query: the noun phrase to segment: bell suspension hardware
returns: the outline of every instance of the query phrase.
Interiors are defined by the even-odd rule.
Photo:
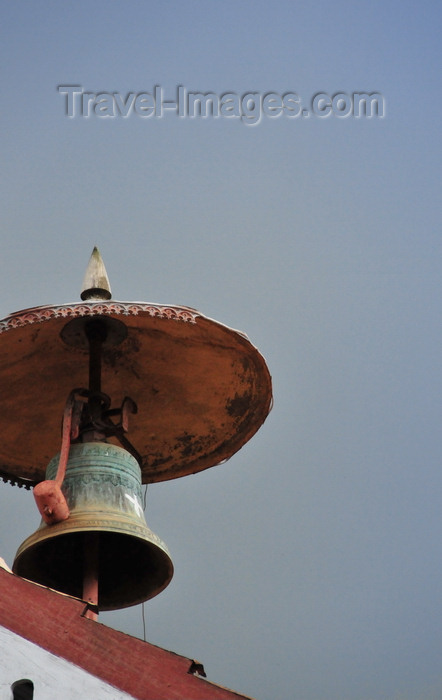
[[[173,564],[166,546],[145,524],[141,486],[193,474],[226,461],[250,439],[264,421],[272,405],[271,379],[264,359],[245,336],[189,308],[139,302],[112,302],[108,277],[99,252],[94,248],[85,276],[80,303],[38,307],[18,312],[0,321],[0,384],[3,400],[12,408],[0,417],[3,439],[0,448],[0,478],[20,487],[32,488],[42,518],[39,528],[20,545],[13,566],[14,573],[87,602],[87,616],[95,620],[99,610],[113,610],[141,603],[161,593],[173,577]],[[56,434],[62,412],[61,446]]]
[[[171,579],[173,568],[166,546],[145,526],[141,501],[139,467],[132,464],[137,483],[130,484],[127,466],[122,464],[123,457],[129,453],[137,460],[141,459],[136,450],[124,434],[128,431],[129,415],[137,412],[136,402],[125,395],[120,408],[111,408],[111,398],[102,391],[102,354],[105,341],[114,348],[127,336],[124,323],[103,317],[69,322],[61,331],[62,340],[72,347],[87,347],[89,359],[89,387],[72,390],[68,396],[63,416],[62,441],[55,478],[52,478],[51,464],[47,471],[47,478],[34,486],[34,496],[42,518],[40,530],[48,524],[49,529],[36,533],[25,541],[17,554],[14,566],[21,573],[64,592],[80,595],[89,604],[86,616],[95,620],[99,609],[110,609],[134,604],[157,594]],[[117,595],[118,581],[114,572],[105,573],[115,540],[124,530],[139,531],[147,548],[150,567],[156,567],[141,578],[145,587],[133,586],[131,591],[120,582]],[[104,458],[108,467],[111,448],[106,446],[109,437],[116,437],[128,452],[112,453],[118,457],[118,467],[125,475],[124,501],[117,508],[114,501],[116,493],[121,502],[123,494],[113,487],[107,499],[103,498],[110,469],[100,470],[100,457]],[[82,481],[89,479],[95,470],[98,487],[95,492],[77,486],[74,479],[76,465],[75,456],[81,464],[85,453],[81,446],[93,443],[98,458],[96,464],[88,457],[87,472]],[[81,592],[77,572],[69,569],[68,563],[61,550],[56,549],[59,540],[51,540],[57,535],[63,547],[72,554],[71,559],[83,573]],[[92,503],[95,514],[100,513],[94,527],[84,519],[84,512]],[[129,524],[122,521],[121,512],[133,506],[140,523],[131,519]],[[113,581],[114,591],[110,597],[106,590],[107,579]],[[133,558],[147,559],[146,552],[134,552]],[[42,567],[36,559],[47,557],[46,566]],[[101,589],[99,593],[99,573],[101,569]],[[100,516],[102,511],[106,514],[107,521]],[[114,475],[113,486],[119,480]],[[59,524],[59,533],[53,528]],[[77,534],[76,527],[83,532]],[[106,532],[114,533],[112,538]]]

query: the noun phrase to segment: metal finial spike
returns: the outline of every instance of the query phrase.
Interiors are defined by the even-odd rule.
[[[107,273],[100,253],[97,247],[94,247],[86,271],[82,286],[81,297],[82,301],[91,300],[107,300],[111,299],[111,289]]]

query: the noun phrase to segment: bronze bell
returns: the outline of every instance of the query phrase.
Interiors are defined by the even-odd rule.
[[[173,576],[173,565],[166,545],[147,527],[141,503],[141,471],[136,459],[121,447],[103,442],[89,442],[71,445],[62,490],[70,512],[68,519],[49,525],[43,520],[36,532],[26,539],[18,549],[13,567],[14,573],[61,592],[77,597],[82,597],[85,570],[91,547],[95,549],[98,560],[98,609],[106,611],[132,606],[154,597],[167,586]],[[48,465],[46,479],[55,479],[59,460],[58,454]]]

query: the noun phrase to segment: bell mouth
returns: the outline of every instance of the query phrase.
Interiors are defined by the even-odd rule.
[[[99,611],[109,611],[129,607],[153,598],[166,588],[173,576],[173,564],[165,544],[146,527],[147,532],[141,537],[131,532],[117,531],[116,523],[106,525],[105,521],[99,520],[97,513],[96,524],[87,526],[79,516],[74,524],[68,520],[49,527],[41,528],[23,542],[18,551],[13,566],[14,573],[47,587],[77,598],[82,599],[84,562],[87,532],[99,532],[99,557],[98,566],[99,586],[98,607]]]

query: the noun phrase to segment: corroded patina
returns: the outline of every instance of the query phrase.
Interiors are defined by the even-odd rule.
[[[125,450],[117,446],[96,442],[72,445],[62,489],[70,511],[69,519],[48,526],[43,520],[38,530],[25,540],[18,550],[13,567],[15,573],[62,592],[82,598],[84,543],[84,534],[99,533],[99,600],[98,609],[103,610],[118,609],[139,603],[155,596],[165,588],[172,578],[173,567],[167,547],[146,525],[142,504],[140,469],[135,459]],[[46,479],[54,479],[57,471],[59,454],[48,463]]]

